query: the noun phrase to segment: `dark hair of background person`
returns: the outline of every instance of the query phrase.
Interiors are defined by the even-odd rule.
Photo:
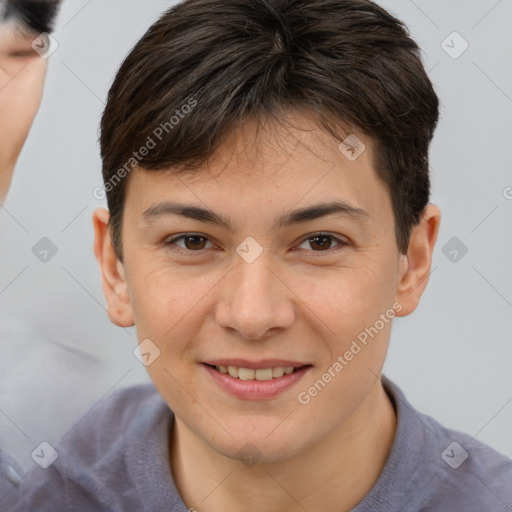
[[[5,0],[0,3],[0,22],[6,22],[13,18],[22,24],[26,28],[36,33],[53,32],[53,23],[57,15],[60,4],[60,0]]]
[[[393,206],[397,245],[401,253],[407,253],[411,227],[419,223],[430,196],[429,158],[428,151],[439,117],[439,101],[421,61],[420,50],[403,23],[378,5],[368,0],[185,0],[169,10],[150,28],[125,59],[111,87],[102,119],[100,140],[103,178],[106,184],[130,159],[159,125],[167,122],[192,96],[198,104],[174,126],[138,165],[145,171],[168,169],[172,172],[193,172],[211,156],[233,129],[249,118],[280,121],[288,110],[313,114],[319,126],[341,142],[348,133],[363,133],[374,142],[374,168],[389,190]],[[121,228],[127,178],[106,189],[112,239],[118,257],[122,261]]]

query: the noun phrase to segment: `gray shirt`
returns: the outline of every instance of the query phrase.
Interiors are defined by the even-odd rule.
[[[77,511],[81,512],[116,511],[186,512],[190,508],[182,500],[173,481],[168,458],[168,440],[173,421],[173,414],[152,385],[141,385],[118,391],[105,398],[84,417],[55,447],[58,457],[47,469],[37,467],[24,476],[18,484],[11,483],[12,490],[0,502],[0,511],[25,512],[35,510],[39,512]],[[445,428],[432,418],[415,410],[395,384],[383,377],[384,386],[394,405],[398,418],[396,435],[389,457],[377,482],[353,512],[510,512],[512,508],[512,461],[468,435]],[[43,463],[48,454],[41,455]]]

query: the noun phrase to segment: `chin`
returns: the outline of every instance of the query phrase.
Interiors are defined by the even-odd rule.
[[[244,438],[237,438],[228,443],[228,446],[215,444],[211,447],[219,453],[230,459],[238,461],[248,467],[252,467],[256,465],[271,465],[286,461],[294,457],[300,450],[296,443],[290,443],[290,440],[279,442],[271,442],[268,440]],[[293,448],[288,445],[293,444]]]
[[[236,430],[232,430],[229,425],[225,426],[227,433],[223,436],[209,436],[208,443],[213,450],[228,458],[240,461],[248,466],[256,464],[273,464],[288,460],[306,448],[305,443],[292,434],[288,430],[276,428],[279,423],[274,420],[259,423],[262,427],[260,431],[254,430],[258,423],[252,423],[246,430],[241,426]]]

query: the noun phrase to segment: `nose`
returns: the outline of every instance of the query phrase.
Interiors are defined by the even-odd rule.
[[[216,311],[216,322],[225,329],[238,332],[242,337],[251,340],[263,339],[280,331],[288,328],[294,323],[296,312],[296,297],[286,284],[285,276],[280,274],[278,268],[272,269],[269,260],[262,254],[256,261],[249,263],[240,258],[235,264],[235,268],[225,277],[221,295]]]

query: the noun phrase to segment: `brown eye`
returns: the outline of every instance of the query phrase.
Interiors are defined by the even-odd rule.
[[[327,252],[331,250],[333,241],[336,241],[338,246],[344,246],[348,245],[348,243],[332,235],[328,234],[319,233],[307,238],[301,245],[305,244],[309,244],[309,247],[315,252]]]
[[[204,237],[196,236],[186,236],[188,237],[184,237],[184,242],[187,249],[194,250],[199,250],[204,248],[204,243],[205,239]]]
[[[323,250],[330,249],[330,248],[332,241],[332,237],[326,236],[318,236],[310,239],[311,243],[310,244],[313,249],[318,248],[322,251]]]
[[[208,238],[201,235],[195,234],[185,234],[171,239],[165,242],[165,245],[170,247],[175,246],[180,250],[185,251],[193,252],[197,252],[201,251],[205,249],[205,245],[208,241]],[[182,241],[183,245],[177,244]]]

